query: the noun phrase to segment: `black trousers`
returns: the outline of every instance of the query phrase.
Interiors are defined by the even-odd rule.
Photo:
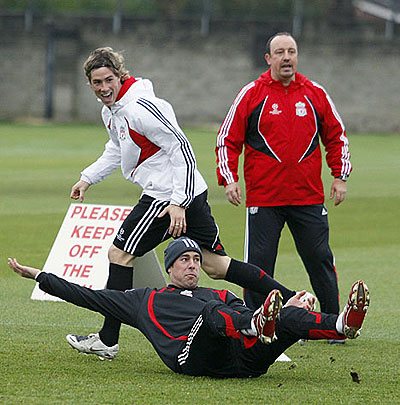
[[[168,232],[170,221],[169,214],[159,219],[158,216],[161,212],[169,203],[168,201],[159,201],[147,195],[143,195],[122,224],[113,242],[116,247],[135,256],[142,256],[157,246],[164,241],[172,237]],[[203,193],[195,197],[193,201],[186,210],[187,231],[181,236],[186,236],[194,240],[203,248],[220,255],[226,255],[223,247],[219,238],[219,230],[211,213],[211,209],[207,201],[208,192],[204,191]]]
[[[281,232],[286,223],[295,241],[296,248],[304,264],[314,291],[320,303],[322,312],[339,314],[339,297],[336,270],[334,264],[334,258],[329,245],[329,229],[327,212],[323,204],[300,206],[260,207],[247,209],[247,226],[246,233],[245,254],[247,261],[260,267],[273,277]],[[246,289],[244,294],[246,305],[253,309],[258,308],[266,297]]]
[[[276,334],[278,339],[270,344],[264,344],[255,337],[247,337],[232,328],[235,323],[225,311],[222,306],[218,308],[214,302],[206,306],[194,327],[195,333],[189,348],[179,356],[186,355],[185,363],[181,365],[181,372],[188,375],[197,376],[208,376],[220,378],[236,378],[257,377],[267,372],[268,369],[283,352],[300,339],[344,339],[336,331],[336,325],[337,315],[310,312],[293,306],[282,309],[276,323]]]

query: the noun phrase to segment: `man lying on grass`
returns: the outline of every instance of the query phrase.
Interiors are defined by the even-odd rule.
[[[161,289],[141,288],[124,291],[110,290],[93,290],[73,284],[54,275],[18,263],[16,259],[8,259],[9,267],[23,277],[35,279],[42,290],[66,301],[116,319],[140,330],[151,343],[164,363],[174,372],[195,376],[230,377],[257,377],[267,372],[270,365],[289,347],[300,339],[352,339],[358,337],[369,305],[369,290],[362,280],[353,283],[345,309],[338,315],[312,312],[315,297],[309,298],[305,290],[301,291],[284,302],[279,289],[272,289],[261,307],[254,312],[244,305],[243,301],[228,290],[218,290],[198,286],[202,253],[197,243],[185,236],[170,242],[164,253],[165,268],[169,275],[169,285]],[[95,354],[102,358],[101,348],[97,348],[95,339],[94,344],[86,350],[88,354]],[[73,348],[75,340],[67,338]],[[276,280],[271,279],[275,287]]]

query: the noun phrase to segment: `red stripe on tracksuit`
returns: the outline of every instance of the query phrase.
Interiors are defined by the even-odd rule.
[[[344,340],[344,339],[343,335],[341,335],[335,330],[330,330],[310,329],[309,331],[309,335],[310,339],[329,339],[340,340]]]
[[[226,300],[227,290],[212,290],[213,293],[217,293],[222,301],[226,303]]]
[[[148,302],[148,312],[151,319],[158,329],[165,335],[171,339],[178,340],[182,340],[186,341],[187,340],[187,336],[182,336],[174,337],[167,332],[164,327],[161,326],[156,317],[154,312],[153,305],[154,297],[156,293],[161,293],[167,289],[167,286],[159,291],[153,291],[150,295]]]
[[[147,159],[152,156],[160,150],[160,147],[149,141],[146,137],[142,135],[130,128],[128,120],[125,118],[131,138],[136,145],[141,149],[140,155],[136,167],[138,167],[141,163]]]
[[[246,349],[247,349],[253,346],[259,340],[255,337],[249,337],[244,335],[237,330],[235,329],[231,316],[219,310],[217,311],[222,315],[225,320],[226,327],[225,332],[226,332],[226,336],[229,337],[240,340],[242,336],[243,338],[243,342]]]
[[[341,335],[335,330],[310,329],[309,331],[309,335],[310,339],[327,339],[344,340],[343,335]],[[314,312],[312,311],[307,311],[311,314],[315,316],[315,320],[316,324],[320,324],[321,322],[321,313]]]

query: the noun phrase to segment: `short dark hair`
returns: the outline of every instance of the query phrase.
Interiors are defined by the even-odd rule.
[[[267,54],[271,54],[271,48],[270,50],[271,43],[273,39],[279,36],[289,36],[293,38],[292,34],[288,32],[280,32],[276,33],[269,38],[266,43],[266,52]]]
[[[86,75],[90,83],[91,80],[91,72],[96,69],[103,67],[109,68],[115,75],[121,79],[121,82],[124,82],[129,76],[129,71],[125,68],[124,63],[124,58],[121,52],[116,52],[110,47],[104,47],[102,48],[98,48],[91,52],[91,53],[85,62],[83,67]]]

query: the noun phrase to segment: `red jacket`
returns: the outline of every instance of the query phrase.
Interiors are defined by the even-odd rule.
[[[244,176],[246,187],[246,206],[310,205],[323,203],[324,195],[321,177],[321,153],[319,142],[319,137],[325,147],[327,163],[333,177],[348,176],[352,170],[348,142],[343,123],[330,97],[320,85],[297,73],[295,78],[288,87],[284,87],[281,82],[272,79],[268,70],[256,80],[243,87],[234,101],[218,133],[216,150],[218,166],[217,170],[218,184],[223,185],[238,181],[238,159],[244,145],[245,149],[244,162]]]

